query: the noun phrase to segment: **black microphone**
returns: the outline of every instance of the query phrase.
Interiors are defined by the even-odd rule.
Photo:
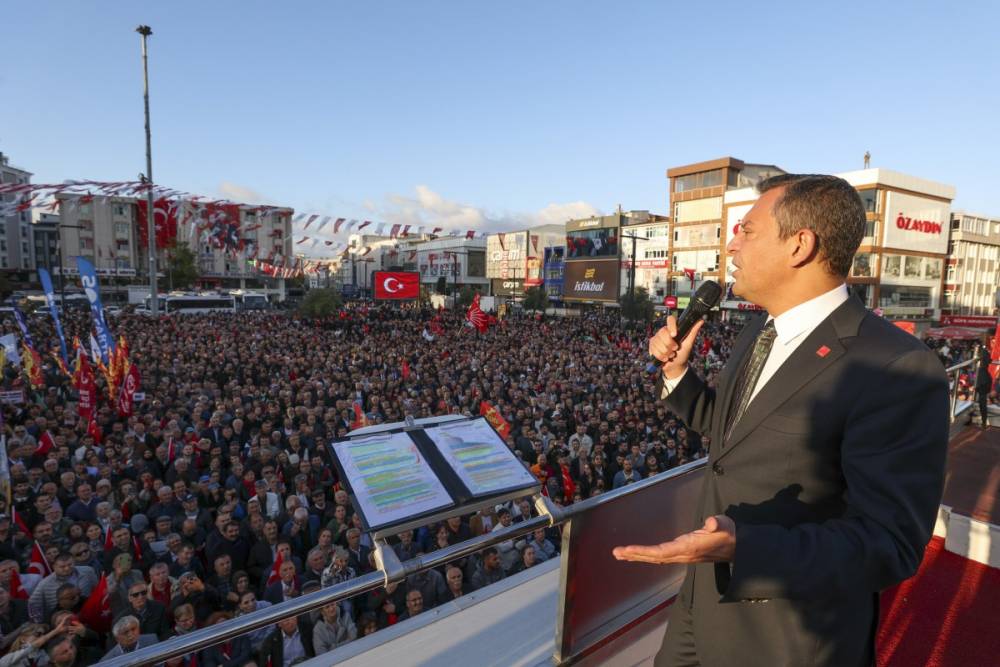
[[[675,339],[678,343],[682,342],[694,325],[719,303],[722,293],[722,287],[716,281],[705,281],[697,290],[686,307],[677,320],[677,335]],[[658,370],[662,365],[662,361],[650,355],[652,361]]]

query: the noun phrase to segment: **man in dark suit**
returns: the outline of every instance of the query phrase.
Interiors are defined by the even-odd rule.
[[[161,641],[167,638],[171,633],[170,625],[167,620],[166,609],[164,605],[154,600],[149,599],[147,586],[142,580],[129,586],[127,593],[128,597],[128,603],[118,617],[129,615],[139,620],[141,635],[155,635]]]
[[[262,643],[258,650],[259,664],[269,664],[275,667],[281,667],[292,664],[296,660],[315,657],[312,638],[312,625],[308,620],[308,614],[297,617],[290,617],[277,622],[275,628]]]
[[[941,364],[919,340],[869,312],[848,294],[844,283],[864,231],[866,215],[858,194],[847,182],[835,177],[786,175],[761,182],[761,196],[742,221],[727,250],[736,269],[733,292],[768,311],[742,331],[714,390],[686,366],[701,323],[678,345],[674,320],[650,340],[650,353],[665,362],[655,390],[692,430],[711,435],[711,450],[692,531],[660,545],[616,547],[617,559],[689,565],[656,665],[872,665],[880,591],[914,574],[930,539],[943,486],[943,469],[948,437],[948,385]]]

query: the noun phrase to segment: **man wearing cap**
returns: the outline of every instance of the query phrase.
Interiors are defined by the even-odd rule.
[[[182,513],[174,517],[173,525],[175,531],[181,531],[185,520],[189,519],[194,520],[198,528],[202,529],[206,533],[212,530],[213,524],[211,513],[207,510],[199,508],[197,496],[189,492],[181,498],[182,509]],[[205,475],[206,484],[209,478]]]

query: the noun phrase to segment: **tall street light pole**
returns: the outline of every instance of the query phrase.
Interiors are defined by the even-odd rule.
[[[151,315],[155,317],[159,314],[157,279],[156,244],[152,162],[151,153],[151,138],[149,100],[148,66],[147,49],[147,38],[153,34],[150,27],[142,24],[136,28],[136,32],[140,34],[143,67],[146,157],[147,213],[146,217],[149,260],[150,308]]]
[[[635,280],[637,256],[636,242],[640,240],[645,241],[650,240],[646,237],[643,237],[632,234],[624,234],[620,234],[621,238],[628,238],[632,240],[632,256],[630,268],[628,294],[630,303],[634,304]]]

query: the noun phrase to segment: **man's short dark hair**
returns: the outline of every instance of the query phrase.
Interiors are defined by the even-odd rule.
[[[867,219],[864,205],[856,189],[845,180],[836,176],[809,174],[782,174],[761,181],[756,188],[760,194],[779,187],[785,188],[773,207],[773,213],[779,227],[779,237],[785,240],[800,229],[809,229],[816,235],[818,253],[823,258],[831,273],[840,277],[847,277],[855,254],[864,235]]]

